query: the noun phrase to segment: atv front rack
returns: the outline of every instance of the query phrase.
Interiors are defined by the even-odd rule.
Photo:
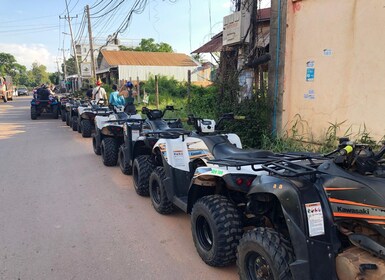
[[[142,123],[146,120],[142,119],[138,119],[130,118],[129,119],[125,119],[113,120],[108,120],[104,122],[109,123],[116,123],[120,124],[127,123]]]
[[[170,139],[175,139],[180,137],[181,136],[182,136],[184,141],[184,136],[187,136],[191,134],[191,132],[186,130],[180,129],[168,129],[166,130],[146,131],[141,134],[147,136],[155,135],[161,138]]]

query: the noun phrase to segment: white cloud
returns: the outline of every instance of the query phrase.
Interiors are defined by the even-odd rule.
[[[40,44],[10,44],[0,43],[0,52],[8,53],[13,55],[18,63],[27,67],[27,69],[31,69],[32,63],[37,62],[42,65],[46,66],[48,72],[53,72],[57,71],[55,62],[57,58],[52,54],[49,51],[44,45]]]

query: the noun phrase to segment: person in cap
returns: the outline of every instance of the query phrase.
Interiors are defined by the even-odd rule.
[[[102,86],[101,87],[102,83],[99,78],[96,83],[96,87],[93,90],[92,95],[92,99],[96,100],[96,102],[99,102],[100,99],[103,99],[104,101],[104,103],[108,104],[108,102],[107,95],[105,90]]]

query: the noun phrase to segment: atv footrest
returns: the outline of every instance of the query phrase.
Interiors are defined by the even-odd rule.
[[[180,197],[176,197],[175,195],[174,199],[174,203],[177,207],[181,209],[185,212],[187,212],[187,208],[188,198],[187,196]]]

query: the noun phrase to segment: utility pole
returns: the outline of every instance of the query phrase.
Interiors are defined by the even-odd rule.
[[[272,119],[271,130],[274,137],[281,135],[282,131],[283,96],[284,86],[285,45],[286,29],[286,22],[287,0],[273,0],[271,3],[271,15],[272,15],[270,23],[270,45],[269,47],[271,55],[271,61],[269,62],[268,83],[268,102],[271,109],[272,107]]]
[[[156,100],[156,104],[158,110],[159,108],[159,92],[158,81],[158,77],[159,76],[155,75],[155,86]]]
[[[76,50],[75,42],[74,41],[72,27],[71,22],[71,18],[69,12],[68,4],[67,0],[65,0],[67,15],[63,18],[68,20],[70,32],[72,48],[73,48],[75,62],[78,78],[78,89],[82,88],[81,87],[81,78],[79,66]],[[60,15],[59,18],[61,19]]]
[[[86,5],[86,12],[88,20],[88,25],[89,41],[91,58],[91,62],[92,66],[91,65],[92,71],[91,76],[96,82],[96,68],[94,56],[94,52],[92,35],[91,22],[90,16],[90,12],[89,5]]]
[[[67,79],[66,64],[65,54],[65,50],[64,48],[62,48],[58,50],[61,50],[63,53],[63,78],[66,89],[67,87]],[[64,44],[63,45],[64,47]]]

